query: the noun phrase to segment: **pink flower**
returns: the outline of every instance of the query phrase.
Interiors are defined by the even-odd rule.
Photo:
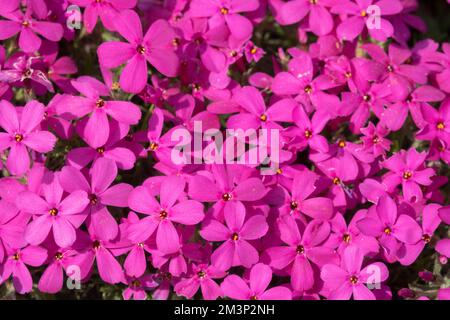
[[[322,197],[315,197],[313,194],[316,188],[316,183],[318,176],[314,173],[308,170],[304,170],[296,174],[293,179],[291,196],[286,198],[285,205],[281,208],[282,212],[293,214],[302,213],[310,217],[317,219],[329,219],[332,217],[334,210],[332,201],[328,198]]]
[[[262,199],[266,193],[266,189],[260,179],[249,174],[249,171],[240,166],[226,165],[214,165],[210,168],[211,172],[206,172],[192,176],[189,180],[189,196],[194,199],[205,202],[215,202],[212,208],[215,217],[222,221],[224,212],[236,209],[235,202],[249,202]]]
[[[272,271],[269,266],[259,263],[254,265],[250,271],[249,284],[239,276],[235,275],[230,275],[225,278],[221,286],[224,296],[227,296],[233,299],[242,300],[292,300],[292,293],[288,288],[281,286],[272,287],[267,290],[272,278]]]
[[[178,282],[175,286],[175,291],[180,295],[190,299],[193,297],[200,287],[204,300],[216,300],[220,296],[222,296],[222,292],[220,286],[212,279],[222,278],[225,276],[225,272],[213,266],[209,266],[204,264],[197,265],[193,265],[192,271],[189,278],[185,278]]]
[[[142,186],[138,187],[131,192],[128,200],[129,206],[132,210],[149,215],[138,223],[131,225],[128,230],[130,240],[141,242],[147,240],[156,230],[156,242],[159,250],[166,253],[172,253],[180,249],[179,235],[172,222],[174,222],[186,225],[193,225],[198,223],[203,220],[204,216],[202,204],[196,201],[190,200],[183,200],[185,186],[186,184],[183,178],[175,176],[165,178],[161,184],[160,197],[160,202],[156,200],[147,186]]]
[[[99,239],[91,229],[88,234],[80,231],[76,239],[80,241],[79,246],[80,246],[79,253],[71,259],[71,263],[80,267],[81,275],[81,280],[85,280],[91,275],[94,262],[97,261],[97,267],[100,278],[107,283],[114,284],[124,281],[124,273],[120,264],[115,258],[111,252],[111,248],[115,248],[111,242],[102,240]]]
[[[16,205],[21,210],[33,214],[34,219],[28,225],[25,232],[25,238],[30,244],[37,245],[43,242],[46,238],[52,229],[55,242],[62,248],[68,247],[74,243],[76,239],[76,230],[84,220],[86,216],[80,215],[83,211],[89,202],[86,192],[80,190],[70,193],[67,197],[63,198],[63,189],[54,175],[48,184],[43,187],[43,198],[31,191],[24,191],[17,196]]]
[[[68,267],[72,265],[72,259],[77,253],[74,249],[70,248],[60,248],[52,246],[46,246],[50,248],[48,254],[48,265],[44,272],[43,272],[38,284],[38,287],[41,292],[51,293],[53,294],[59,292],[63,288],[64,272]],[[71,277],[70,273],[68,276]]]
[[[391,157],[384,162],[383,166],[391,171],[391,172],[385,175],[382,182],[391,187],[394,187],[401,183],[404,196],[408,201],[416,202],[422,200],[423,194],[420,185],[427,186],[431,184],[430,178],[436,174],[432,168],[423,168],[426,156],[426,152],[419,153],[415,148],[410,148],[408,151],[402,150]]]
[[[239,14],[240,13],[255,11],[260,5],[258,0],[193,0],[190,5],[190,15],[193,17],[205,17],[209,18],[209,23],[217,26],[226,24],[232,35],[239,40],[244,40],[250,38],[253,28],[252,23],[245,17]]]
[[[122,295],[125,300],[131,300],[129,299],[138,300],[147,300],[147,295],[146,291],[150,290],[158,286],[157,282],[153,279],[152,275],[148,274],[137,278],[131,277],[126,277],[125,283],[129,286],[123,291]]]
[[[106,28],[114,32],[115,21],[120,18],[116,17],[121,11],[134,8],[136,6],[137,0],[104,0],[100,1],[96,0],[70,0],[72,3],[81,7],[85,7],[83,21],[86,26],[86,28],[89,33],[93,31],[99,17]]]
[[[257,129],[261,127],[269,129],[279,129],[282,127],[277,123],[284,122],[292,122],[292,112],[297,105],[297,103],[292,99],[283,99],[278,101],[267,108],[262,95],[256,88],[249,86],[245,86],[234,94],[233,99],[244,111],[230,117],[227,122],[227,128],[232,129]]]
[[[32,15],[32,11],[28,8],[25,14],[19,10],[9,13],[2,13],[3,16],[10,20],[0,20],[0,40],[8,39],[20,32],[19,39],[19,46],[24,52],[31,53],[39,50],[42,42],[40,38],[36,34],[36,33],[51,41],[57,42],[63,37],[63,29],[61,25],[57,23],[46,21],[41,21],[41,19],[35,19]]]
[[[357,226],[362,233],[369,236],[377,237],[381,246],[385,249],[385,253],[388,259],[393,261],[397,256],[397,251],[399,248],[401,243],[414,244],[418,242],[422,236],[422,230],[415,220],[410,216],[402,211],[398,212],[397,206],[393,199],[386,195],[380,197],[376,206],[372,206],[369,210],[366,217],[357,222]]]
[[[448,99],[443,102],[438,110],[426,104],[422,106],[422,112],[425,122],[424,126],[417,134],[416,138],[420,140],[429,140],[438,139],[446,144],[450,144],[450,99]]]
[[[94,163],[90,171],[90,183],[80,171],[73,167],[67,166],[62,169],[59,175],[59,180],[63,189],[72,194],[76,192],[82,192],[88,199],[88,203],[86,203],[84,214],[88,215],[88,227],[93,229],[98,238],[104,240],[112,240],[117,236],[118,230],[117,222],[107,209],[107,206],[118,207],[126,207],[128,203],[128,195],[133,189],[131,185],[125,183],[121,183],[111,186],[118,173],[117,166],[113,160],[105,158],[99,158]]]
[[[243,266],[247,268],[258,262],[259,256],[258,251],[247,241],[259,239],[267,233],[268,227],[265,217],[261,215],[254,215],[246,220],[246,210],[244,205],[240,202],[235,202],[229,205],[235,207],[234,210],[226,210],[224,213],[225,225],[218,221],[213,219],[205,222],[200,232],[201,236],[208,241],[223,242],[214,252],[211,257],[212,264],[219,269],[225,271],[234,266]]]
[[[292,1],[288,1],[284,4],[282,6],[280,10],[281,20],[283,24],[290,24],[298,22],[304,19],[309,13],[308,25],[312,32],[318,36],[325,35],[331,32],[333,28],[333,18],[328,9],[331,6],[337,1],[333,0],[322,0],[318,1],[304,0],[294,0]]]
[[[57,107],[57,111],[59,115],[69,118],[80,118],[86,115],[90,115],[83,129],[83,136],[91,147],[96,148],[102,147],[107,141],[110,134],[110,123],[108,116],[120,123],[126,125],[130,125],[137,124],[141,116],[139,108],[133,103],[126,101],[106,101],[103,97],[111,95],[108,88],[101,82],[91,77],[85,76],[72,81],[72,85],[81,93],[86,97],[66,96],[59,103]]]
[[[178,58],[173,50],[173,40],[176,36],[173,30],[165,20],[159,20],[153,23],[148,30],[145,36],[143,35],[141,23],[137,14],[133,11],[126,10],[121,13],[115,21],[115,26],[117,30],[129,43],[112,41],[101,44],[98,49],[99,60],[101,65],[107,68],[115,68],[127,62],[126,66],[121,73],[120,80],[120,85],[123,90],[132,93],[138,93],[144,89],[147,79],[147,61],[163,74],[167,76],[172,77],[177,74],[178,66]]]
[[[279,270],[287,268],[291,278],[291,284],[294,290],[301,291],[305,291],[311,289],[315,282],[315,273],[311,262],[320,267],[326,263],[336,263],[339,261],[336,253],[330,248],[320,245],[327,239],[330,234],[330,227],[329,223],[317,220],[313,220],[305,226],[299,223],[292,217],[288,215],[284,215],[277,220],[281,240],[288,246],[270,247],[266,252],[271,267]],[[301,235],[300,227],[303,233]]]
[[[31,292],[33,283],[33,280],[30,272],[27,267],[27,265],[37,267],[42,265],[45,261],[47,257],[47,250],[41,247],[35,246],[28,246],[21,248],[9,248],[7,252],[8,257],[5,263],[0,266],[0,283],[2,283],[12,276],[13,283],[15,288],[18,293],[23,294]]]
[[[355,300],[375,300],[377,296],[365,285],[378,285],[387,279],[389,274],[387,268],[383,263],[377,262],[368,265],[361,270],[364,256],[356,246],[351,246],[346,249],[343,254],[340,266],[333,264],[327,264],[323,266],[321,273],[321,279],[325,282],[325,286],[331,291],[327,298],[330,300],[349,300],[352,295]],[[380,277],[373,277],[377,275]]]
[[[20,109],[16,108],[9,102],[2,100],[0,103],[0,125],[7,133],[0,133],[0,150],[9,149],[9,155],[6,165],[9,171],[15,175],[23,175],[30,167],[30,157],[28,148],[37,152],[44,153],[51,151],[56,143],[56,137],[48,131],[43,131],[39,130],[39,125],[44,117],[44,106],[36,101],[31,101]],[[21,110],[20,114],[16,111]]]
[[[382,0],[378,1],[370,0],[356,0],[356,3],[346,0],[337,2],[332,8],[330,12],[348,15],[351,17],[342,20],[336,30],[338,37],[342,40],[353,41],[357,36],[361,34],[366,24],[370,36],[379,41],[384,41],[393,35],[394,31],[392,24],[387,20],[381,17],[394,15],[400,13],[403,9],[401,2],[397,0]],[[380,16],[372,17],[369,9],[371,5],[378,6]],[[379,18],[379,28],[373,26],[375,18]]]

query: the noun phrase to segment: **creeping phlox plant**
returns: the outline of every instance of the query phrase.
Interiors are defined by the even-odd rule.
[[[450,42],[425,38],[427,25],[417,14],[419,3],[415,0],[12,0],[0,1],[0,271],[0,297],[63,298],[186,299],[450,299],[447,259],[450,255],[448,185],[450,154]],[[434,1],[448,14],[450,8],[445,0]]]

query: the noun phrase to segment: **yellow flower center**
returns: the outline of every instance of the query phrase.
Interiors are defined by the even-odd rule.
[[[310,94],[312,93],[312,87],[309,85],[307,85],[304,89],[305,93]]]
[[[440,122],[436,125],[437,129],[441,130],[445,129],[445,126],[443,122]]]
[[[354,285],[358,283],[358,277],[354,275],[350,277],[350,283]]]
[[[349,243],[351,239],[351,238],[350,234],[344,234],[343,236],[343,240],[345,243]]]
[[[220,10],[221,14],[226,15],[229,13],[229,9],[224,7],[223,6]]]
[[[298,207],[298,202],[296,201],[291,201],[290,206],[291,210],[296,210]]]
[[[146,49],[146,48],[140,45],[139,45],[136,50],[137,50],[138,53],[143,55],[144,53],[145,55]]]
[[[23,135],[19,134],[16,134],[14,137],[15,141],[17,142],[21,142],[23,139]]]
[[[230,201],[232,199],[232,195],[229,193],[225,193],[222,195],[222,199],[225,201]]]
[[[427,234],[424,234],[422,237],[422,239],[425,243],[429,243],[431,240],[431,236]]]
[[[311,138],[312,137],[312,133],[311,130],[307,130],[309,129],[305,130],[304,134],[307,139]]]
[[[159,213],[160,219],[166,219],[168,215],[167,211],[163,210]]]
[[[409,171],[407,171],[403,173],[403,178],[407,180],[411,178],[412,177],[412,173]]]
[[[296,249],[297,254],[303,254],[305,251],[304,246],[300,245],[298,245]]]
[[[105,101],[102,99],[98,99],[95,104],[97,108],[103,108],[105,105]]]
[[[153,142],[149,145],[151,146],[149,147],[151,151],[156,151],[158,149],[159,145],[157,143]]]
[[[260,120],[264,122],[267,121],[267,115],[264,114],[260,116]]]
[[[233,233],[231,238],[233,241],[237,241],[239,239],[239,235],[237,233]]]
[[[58,210],[55,208],[53,208],[49,210],[49,214],[52,216],[56,216],[58,214]]]

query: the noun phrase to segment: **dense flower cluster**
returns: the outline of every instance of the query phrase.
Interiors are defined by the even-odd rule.
[[[410,287],[394,293],[388,285],[391,278],[418,260],[425,250],[431,250],[427,257],[445,265],[450,255],[450,240],[446,238],[450,216],[445,193],[450,155],[450,43],[439,44],[431,39],[410,43],[412,30],[425,31],[425,23],[415,14],[416,0],[58,0],[0,0],[0,149],[2,175],[0,182],[0,284],[12,284],[19,295],[35,291],[54,294],[66,289],[66,280],[81,281],[81,287],[95,281],[119,287],[125,299],[167,299],[173,297],[212,299],[391,299],[394,294],[405,298],[450,298],[443,275],[424,272],[419,277],[435,284],[434,294],[424,295]],[[196,134],[195,122],[202,122],[202,133],[210,129],[270,129],[279,132],[279,163],[260,161],[256,164],[218,163],[175,164],[172,157],[178,146],[171,133],[180,128]],[[297,31],[296,45],[288,48],[266,46],[257,31],[267,23]],[[68,56],[94,45],[99,72],[83,75],[77,70],[88,62]],[[80,7],[83,30],[75,30],[67,23],[77,12],[72,5]],[[277,165],[274,175],[262,174],[261,167]],[[205,149],[215,142],[203,141]],[[380,10],[374,17],[370,8]]]

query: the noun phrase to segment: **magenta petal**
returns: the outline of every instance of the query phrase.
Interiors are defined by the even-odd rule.
[[[128,197],[133,188],[131,185],[124,183],[120,183],[109,188],[101,194],[100,198],[101,204],[108,205],[118,207],[128,207]]]
[[[352,295],[353,291],[353,289],[350,283],[349,282],[345,282],[343,285],[332,291],[328,297],[329,300],[349,300]]]
[[[229,14],[225,16],[225,20],[229,29],[231,33],[236,39],[240,40],[244,40],[250,37],[252,33],[253,29],[253,26],[251,22],[245,17],[241,15],[237,14]]]
[[[24,263],[20,262],[15,265],[15,267],[13,275],[13,281],[14,287],[18,293],[23,294],[30,292],[31,292],[33,283],[32,278],[30,272],[27,268]]]
[[[53,233],[55,241],[59,247],[64,248],[68,247],[74,243],[76,239],[76,235],[75,230],[68,220],[63,217],[57,217],[53,223]]]
[[[296,290],[301,291],[305,291],[313,287],[314,281],[314,277],[312,268],[308,260],[304,257],[300,255],[296,257],[292,266],[291,277],[291,281],[292,287]]]
[[[45,270],[42,275],[38,283],[38,287],[41,292],[49,293],[53,294],[58,292],[62,289],[63,283],[63,269],[61,264],[57,263],[51,263]]]
[[[292,293],[288,288],[281,286],[277,286],[279,287],[273,287],[264,292],[263,294],[259,296],[260,301],[261,300],[292,300]]]
[[[25,264],[36,267],[40,266],[46,261],[47,257],[47,250],[41,247],[35,246],[28,246],[22,250],[21,253],[22,260]]]
[[[179,236],[177,231],[173,225],[169,220],[162,220],[159,225],[156,236],[156,242],[159,250],[167,254],[177,252],[180,248]]]
[[[266,222],[266,218],[262,215],[255,215],[248,219],[244,224],[240,232],[240,236],[244,239],[249,240],[254,240],[262,238],[267,232],[269,227],[267,223]]]
[[[414,219],[407,215],[404,214],[399,216],[395,224],[392,229],[392,233],[397,239],[401,241],[409,244],[413,244],[420,240],[422,235],[422,231],[420,227]]]
[[[115,68],[123,64],[130,59],[136,54],[136,50],[130,44],[123,42],[110,41],[112,42],[106,42],[101,44],[98,48],[97,53],[98,51],[99,60],[101,65],[107,68]]]
[[[0,126],[8,132],[12,134],[13,133],[17,130],[19,129],[19,120],[16,109],[15,108],[11,103],[5,100],[1,100],[3,101],[0,101]]]
[[[338,37],[342,40],[353,41],[362,31],[364,27],[364,22],[363,18],[355,16],[347,19],[342,22],[341,23],[337,28],[337,33]]]
[[[23,191],[17,196],[15,205],[20,209],[26,212],[37,214],[42,214],[47,213],[49,206],[45,200],[44,200],[36,194],[32,192],[28,191]]]
[[[258,262],[259,256],[258,252],[257,251],[251,244],[244,240],[238,240],[235,246],[237,257],[238,257],[240,264],[247,268],[251,267],[251,266],[257,262]]]
[[[124,101],[108,101],[106,104],[106,113],[119,122],[125,124],[129,125],[133,125],[138,123],[141,117],[141,113],[139,107],[133,103]]]
[[[253,201],[261,199],[266,193],[266,190],[260,179],[256,178],[250,178],[241,182],[236,186],[233,193],[236,195],[236,199],[243,201]]]
[[[328,198],[320,197],[316,197],[318,198],[314,198],[303,200],[300,204],[300,211],[313,218],[318,219],[324,219],[326,220],[331,218],[333,214],[333,206],[332,201]]]
[[[84,137],[90,146],[94,148],[102,147],[106,142],[109,136],[109,124],[108,120],[107,115],[103,110],[95,110],[91,115],[87,122],[87,123],[84,129]]]
[[[5,40],[10,38],[17,34],[21,29],[20,25],[18,22],[1,20],[0,23],[0,40]]]
[[[98,236],[99,239],[104,240],[110,240],[114,239],[117,235],[119,230],[118,225],[115,219],[109,212],[106,207],[105,207],[91,214],[91,221],[90,228],[92,228],[94,233]]]
[[[51,133],[47,131],[38,131],[29,134],[24,138],[23,143],[31,149],[41,153],[46,153],[52,151],[57,140],[55,136]]]
[[[140,44],[143,39],[143,35],[142,28],[139,16],[135,11],[131,10],[124,10],[117,16],[114,22],[114,26],[119,33],[129,42],[133,44]]]
[[[214,266],[220,270],[226,271],[227,270],[231,267],[235,253],[235,244],[230,240],[229,240],[225,242],[215,250],[211,256],[211,262]]]
[[[59,208],[60,214],[66,215],[70,215],[80,213],[85,209],[89,202],[89,200],[86,192],[81,190],[78,190],[73,192],[66,197],[60,204]]]
[[[189,181],[189,196],[193,199],[205,202],[212,202],[218,200],[219,196],[219,191],[215,183],[209,179],[203,176],[198,175],[192,177]]]
[[[161,205],[165,208],[169,208],[173,206],[178,199],[179,199],[183,192],[186,184],[184,178],[177,176],[172,176],[165,178],[161,185],[160,196],[160,201]]]
[[[359,220],[356,224],[359,230],[364,234],[370,236],[378,237],[379,236],[383,233],[384,229],[384,227],[382,223],[377,219],[366,217],[366,218]]]
[[[373,292],[370,291],[365,285],[361,284],[353,286],[353,296],[355,300],[376,300],[376,298]]]
[[[31,53],[37,51],[40,47],[42,42],[41,40],[31,29],[27,28],[23,28],[20,33],[19,38],[19,46],[24,52]]]
[[[259,263],[252,267],[252,268],[250,272],[250,286],[253,292],[257,294],[260,294],[266,290],[270,283],[272,278],[272,271],[270,267],[262,263]]]
[[[138,222],[133,224],[128,227],[127,231],[127,235],[130,240],[136,243],[143,242],[147,240],[154,232],[160,223],[153,217],[147,217]]]
[[[45,38],[51,41],[58,42],[56,41],[62,40],[61,39],[63,35],[63,30],[62,26],[58,23],[42,21],[35,21],[32,25],[32,30],[41,35]]]
[[[147,188],[142,186],[140,186],[131,191],[129,195],[128,204],[131,209],[141,213],[150,214],[156,213],[160,209],[160,205],[155,199]]]
[[[297,254],[295,250],[295,248],[287,247],[272,247],[274,248],[269,248],[266,252],[269,258],[269,263],[271,267],[278,269],[282,269],[289,265],[295,258]]]
[[[170,209],[170,214],[169,216],[170,220],[186,225],[194,225],[201,222],[204,217],[203,209],[203,205],[199,202],[191,200],[186,200],[176,205]]]
[[[131,93],[137,93],[141,92],[144,88],[147,81],[147,63],[145,59],[142,55],[136,54],[129,61],[125,67],[122,71],[120,78],[120,87],[125,91]]]
[[[43,242],[46,238],[52,226],[52,219],[50,215],[42,215],[35,219],[30,223],[28,225],[25,231],[25,237],[26,241],[33,245],[37,245]]]
[[[246,283],[243,279],[235,275],[231,275],[226,278],[221,285],[222,290],[224,295],[232,299],[239,300],[247,300],[251,294],[250,289]]]
[[[208,241],[224,241],[230,238],[231,235],[229,229],[225,226],[216,220],[210,220],[210,221],[204,224],[202,229],[199,232],[202,237],[203,238]]]
[[[106,190],[111,184],[117,176],[117,168],[114,161],[104,158],[99,158],[94,163],[90,172],[91,176],[91,180],[92,190],[95,193],[100,193]]]
[[[325,264],[321,269],[321,278],[329,289],[334,290],[338,288],[348,280],[348,273],[337,265],[329,264]]]
[[[331,32],[333,28],[333,19],[330,13],[322,6],[315,6],[311,6],[309,20],[309,24],[312,31],[317,35],[322,36],[327,34]]]
[[[113,284],[117,283],[121,281],[123,277],[123,271],[120,264],[118,262],[113,256],[110,252],[103,247],[100,247],[96,254],[97,263],[99,274],[102,280],[108,283]]]
[[[137,246],[135,246],[130,252],[127,257],[124,263],[124,267],[126,271],[127,275],[137,277],[139,277],[144,274],[146,267],[146,263],[145,254],[143,249]]]
[[[27,172],[30,167],[30,159],[28,151],[24,144],[14,144],[11,148],[7,161],[6,165],[11,174],[20,176]]]

